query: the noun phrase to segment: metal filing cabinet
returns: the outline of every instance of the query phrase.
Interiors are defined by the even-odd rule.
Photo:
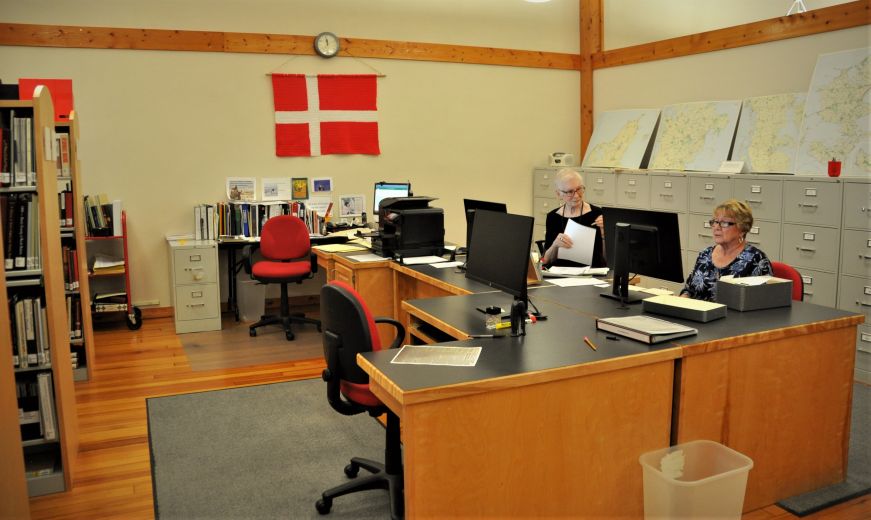
[[[586,188],[585,200],[589,203],[599,206],[614,206],[616,200],[615,196],[616,192],[616,174],[610,171],[604,172],[590,169],[581,171]]]
[[[844,310],[865,314],[865,323],[859,326],[857,337],[857,346],[855,370],[855,379],[871,385],[871,179],[845,179],[843,193],[843,211],[838,298],[838,307]]]
[[[221,329],[220,299],[218,281],[218,252],[217,243],[213,241],[181,240],[169,240],[169,244],[173,304],[175,311],[174,315],[176,332],[181,333],[217,330]]]
[[[650,176],[646,173],[628,173],[618,172],[616,175],[616,203],[617,207],[648,209],[650,208]]]

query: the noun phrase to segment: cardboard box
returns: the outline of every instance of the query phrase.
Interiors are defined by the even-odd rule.
[[[727,281],[719,280],[717,284],[717,301],[726,305],[730,309],[741,311],[747,311],[788,306],[792,305],[792,280],[772,277],[768,282],[760,285],[744,285]]]
[[[727,313],[727,307],[719,303],[695,300],[669,295],[661,295],[642,300],[642,307],[644,312],[648,312],[705,323],[711,321],[725,317]]]

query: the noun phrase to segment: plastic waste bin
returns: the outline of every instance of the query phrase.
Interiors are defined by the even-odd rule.
[[[245,322],[254,322],[259,320],[265,311],[265,307],[266,285],[262,284],[255,280],[250,279],[248,280],[237,280],[237,302],[239,309],[240,319]]]
[[[643,454],[638,458],[643,470],[644,513],[647,519],[673,518],[700,519],[741,519],[747,479],[754,462],[748,457],[719,443],[708,440],[696,440]]]

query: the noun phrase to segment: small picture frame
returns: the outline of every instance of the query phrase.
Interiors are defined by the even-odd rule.
[[[308,199],[308,178],[292,178],[292,200],[301,200]]]
[[[312,192],[319,193],[332,192],[333,190],[332,186],[333,186],[332,178],[328,177],[321,177],[317,178],[313,178],[311,182],[312,186]]]
[[[346,217],[360,217],[365,210],[365,197],[362,195],[358,195],[343,195],[339,197],[339,217],[345,218]]]

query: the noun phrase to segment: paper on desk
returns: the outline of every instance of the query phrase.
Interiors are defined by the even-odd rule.
[[[423,346],[404,345],[390,362],[394,364],[442,365],[449,366],[475,366],[479,357],[482,347]]]
[[[701,300],[670,295],[659,295],[646,299],[645,301],[687,309],[703,311],[708,311],[722,307],[723,307],[723,304]]]
[[[581,225],[572,220],[568,220],[564,233],[572,239],[573,244],[571,248],[559,248],[557,256],[560,259],[568,260],[589,265],[592,264],[593,252],[596,233],[594,228]]]
[[[439,256],[435,256],[429,255],[431,256],[409,257],[403,258],[402,262],[406,265],[410,265],[431,264],[444,262],[447,260]]]
[[[324,245],[321,245],[313,247],[324,252],[328,252],[335,253],[346,252],[363,251],[366,249],[360,246],[343,244],[328,244]]]
[[[363,254],[359,255],[352,255],[347,257],[358,262],[366,262],[381,261],[385,260],[385,258],[375,254]]]
[[[436,268],[447,268],[459,266],[463,264],[463,262],[457,261],[447,261],[445,262],[437,263],[435,264],[431,264]]]
[[[770,282],[781,282],[786,280],[767,275],[735,278],[733,275],[728,275],[720,278],[721,281],[738,285],[754,286],[766,284]]]
[[[602,285],[602,280],[590,277],[571,277],[567,278],[549,278],[548,282],[561,287],[563,287],[593,285]]]
[[[548,274],[558,276],[573,276],[596,275],[606,275],[609,270],[607,267],[597,268],[586,266],[581,267],[559,266],[553,266],[542,273],[546,278]]]

